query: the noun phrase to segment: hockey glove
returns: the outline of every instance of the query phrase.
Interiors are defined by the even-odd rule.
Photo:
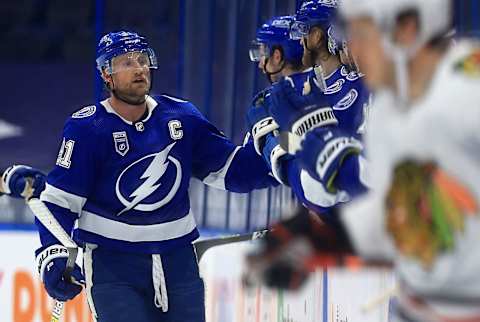
[[[66,267],[68,255],[68,249],[61,245],[55,244],[53,245],[39,248],[36,252],[36,261],[39,274],[42,281],[49,296],[60,301],[66,301],[72,299],[82,291],[82,286],[85,282],[80,268],[76,263],[71,275],[71,280],[65,280],[64,273],[66,271]]]
[[[13,197],[20,198],[24,198],[30,194],[29,189],[32,188],[32,197],[38,197],[45,187],[45,175],[39,170],[23,165],[13,165],[5,170],[2,176],[2,182],[1,182],[4,193],[8,194]]]
[[[296,157],[299,161],[302,167],[308,171],[311,176],[321,182],[329,193],[335,193],[339,187],[334,184],[336,178],[338,177],[339,171],[349,171],[347,167],[342,168],[345,162],[350,156],[359,155],[363,148],[362,143],[355,138],[347,135],[339,127],[322,127],[316,128],[308,133],[302,143],[302,149],[297,152]]]
[[[262,155],[262,150],[265,144],[265,136],[273,132],[278,129],[278,125],[268,113],[266,106],[269,99],[270,94],[269,89],[262,91],[255,96],[249,109],[246,116],[247,124],[251,133],[253,139],[256,152],[260,155]]]
[[[305,84],[294,78],[305,78],[305,73],[293,75],[284,79],[273,85],[271,97],[271,102],[269,105],[269,111],[283,132],[281,142],[282,146],[288,153],[293,154],[300,148],[300,142],[308,132],[318,127],[330,125],[336,125],[338,122],[327,98],[320,88],[319,82],[313,73],[307,73]],[[287,138],[285,132],[289,133]]]
[[[307,279],[310,272],[314,270],[316,266],[326,265],[328,261],[318,262],[319,255],[334,254],[339,257],[353,252],[350,242],[341,224],[325,225],[316,214],[311,214],[303,207],[297,209],[293,217],[274,225],[269,233],[263,238],[259,240],[260,244],[258,248],[247,256],[248,271],[245,277],[245,282],[250,283],[259,281],[271,287],[286,289],[298,289]]]
[[[288,176],[286,172],[286,162],[294,157],[290,155],[280,146],[278,139],[271,133],[266,135],[265,140],[265,144],[263,149],[262,154],[265,160],[269,166],[274,177],[279,183],[288,185]]]

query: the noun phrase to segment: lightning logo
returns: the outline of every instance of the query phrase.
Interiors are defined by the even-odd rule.
[[[149,155],[138,160],[125,169],[120,175],[116,184],[116,192],[117,196],[125,208],[116,215],[118,216],[132,209],[143,211],[152,211],[159,208],[167,203],[175,196],[181,181],[181,167],[179,161],[169,155],[170,151],[176,143],[176,141],[157,154]],[[127,170],[144,160],[153,157],[153,159],[141,176],[140,179],[146,179],[142,184],[129,195],[129,199],[134,198],[130,201],[123,197],[120,191],[120,180]],[[175,181],[170,191],[165,198],[152,204],[141,204],[142,201],[154,193],[161,185],[159,181],[166,171],[171,161],[176,166],[177,173]]]

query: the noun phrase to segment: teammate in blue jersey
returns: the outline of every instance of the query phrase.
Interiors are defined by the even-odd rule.
[[[24,165],[12,165],[2,172],[0,183],[0,195],[5,194],[15,198],[19,198],[38,197],[45,187],[45,175],[40,170]]]
[[[336,215],[334,207],[366,191],[365,174],[365,161],[362,156],[362,135],[365,130],[370,98],[370,94],[363,82],[362,77],[348,55],[348,49],[345,42],[335,36],[333,23],[337,8],[337,0],[313,0],[304,2],[296,13],[290,36],[301,41],[304,49],[303,63],[310,68],[304,72],[291,75],[280,80],[272,86],[268,102],[269,111],[278,125],[281,145],[288,153],[294,155],[296,161],[300,166],[300,176],[289,170],[290,183],[297,181],[310,204],[319,205],[318,211],[323,214],[322,219],[330,225],[322,225],[317,218],[310,216],[303,210],[299,210],[296,215],[277,224],[276,229],[280,234],[273,233],[263,240],[264,246],[260,248],[259,252],[250,256],[249,261],[253,267],[261,267],[263,276],[267,283],[273,286],[296,288],[308,277],[303,269],[296,269],[299,263],[279,262],[285,259],[278,256],[290,240],[309,239],[318,231],[327,229],[336,231],[329,239],[320,240],[320,244],[327,243],[345,235]]]
[[[296,14],[290,37],[300,40],[304,48],[303,63],[311,68],[302,73],[289,76],[274,85],[272,89],[270,112],[282,131],[289,134],[289,139],[285,147],[288,152],[294,154],[311,177],[321,182],[326,191],[318,191],[312,195],[316,203],[329,207],[341,201],[345,201],[365,190],[365,185],[360,181],[363,159],[360,155],[362,148],[360,144],[368,113],[370,94],[362,79],[362,75],[357,72],[350,60],[345,42],[335,37],[333,22],[337,8],[337,1],[327,0],[304,1]]]
[[[192,103],[166,95],[150,96],[151,70],[157,68],[156,58],[146,39],[133,32],[121,31],[107,34],[100,40],[97,50],[97,66],[111,95],[108,99],[77,111],[65,123],[61,148],[55,167],[48,175],[46,189],[40,196],[67,232],[73,232],[74,239],[84,247],[84,273],[88,302],[96,321],[107,322],[137,321],[141,322],[166,321],[171,322],[204,321],[204,289],[192,243],[199,235],[190,207],[188,191],[190,179],[195,176],[211,187],[237,192],[246,192],[271,185],[274,181],[263,159],[256,154],[253,143],[236,146],[202,116]],[[58,241],[38,222],[42,246],[36,253],[41,262],[40,273],[47,291],[52,297],[62,300],[72,299],[81,291],[81,287],[62,278],[66,262]],[[83,279],[80,268],[76,267],[71,275],[78,281]]]

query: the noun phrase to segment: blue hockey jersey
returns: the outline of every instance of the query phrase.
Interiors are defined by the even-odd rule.
[[[148,253],[161,253],[178,245],[190,243],[199,236],[189,202],[188,188],[191,177],[196,177],[212,187],[237,192],[246,192],[271,185],[275,182],[262,158],[256,154],[252,143],[237,147],[202,116],[195,106],[186,101],[164,95],[147,98],[148,112],[142,120],[132,123],[119,116],[106,100],[98,104],[86,107],[75,113],[67,121],[64,128],[62,144],[55,168],[48,174],[46,190],[40,196],[67,231],[71,231],[76,221],[74,239],[81,243],[88,242],[120,250]],[[40,234],[43,245],[54,243],[53,237],[40,224]]]
[[[370,102],[370,93],[363,81],[358,73],[349,72],[346,66],[342,65],[331,74],[325,76],[326,89],[324,93],[326,94],[329,102],[338,121],[338,127],[343,130],[346,134],[361,140],[366,127]],[[300,202],[310,209],[318,213],[327,214],[329,208],[346,201],[350,200],[349,194],[345,191],[337,191],[337,193],[330,193],[304,169],[297,163],[301,160],[293,159],[288,163],[288,175],[290,185]],[[295,84],[295,88],[301,90],[307,79],[316,76],[312,67],[304,72],[292,75],[291,77]],[[357,185],[360,179],[358,173],[348,179],[347,185]],[[354,162],[362,163],[363,159],[359,159]]]

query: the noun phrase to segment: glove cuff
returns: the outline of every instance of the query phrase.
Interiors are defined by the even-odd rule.
[[[278,125],[273,118],[274,117],[267,117],[262,119],[253,125],[251,132],[254,140],[254,145],[256,152],[260,155],[262,155],[262,151],[263,147],[260,141],[263,138],[268,134],[278,129],[279,127]]]
[[[309,131],[315,128],[330,125],[334,125],[338,124],[338,120],[336,118],[332,108],[330,107],[323,107],[316,110],[303,116],[293,123],[291,130],[292,133],[300,137],[302,137]]]
[[[270,154],[271,170],[273,175],[278,182],[285,185],[287,184],[287,181],[284,175],[282,175],[283,171],[283,165],[284,167],[283,160],[284,162],[283,157],[288,154],[287,153],[284,149],[279,146],[281,145],[276,145],[273,149]]]
[[[11,191],[9,187],[10,182],[12,175],[19,167],[23,167],[24,166],[17,165],[13,165],[9,167],[3,172],[1,179],[2,191],[6,194],[11,194]]]
[[[58,244],[54,244],[46,248],[39,253],[36,257],[36,261],[37,267],[40,277],[43,283],[43,275],[46,265],[54,259],[59,258],[68,258],[69,253],[67,248],[63,246]]]
[[[327,177],[333,172],[332,167],[334,163],[340,163],[336,166],[340,165],[344,157],[350,153],[354,153],[358,154],[363,148],[362,143],[358,140],[352,137],[339,137],[333,139],[327,143],[323,149],[319,154],[317,158],[316,167],[316,171],[321,180],[326,183],[331,179]]]

